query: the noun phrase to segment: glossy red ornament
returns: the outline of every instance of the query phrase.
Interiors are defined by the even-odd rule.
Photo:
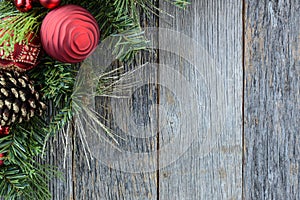
[[[24,41],[19,44],[14,44],[14,48],[12,52],[9,53],[9,55],[5,55],[3,45],[4,44],[0,45],[0,68],[7,69],[12,69],[18,71],[25,71],[31,69],[37,65],[38,63],[38,58],[41,48],[41,43],[39,37],[38,37],[33,33],[31,33],[27,35],[28,41]]]
[[[40,4],[44,7],[50,9],[52,9],[58,6],[61,2],[61,0],[39,0]]]
[[[8,126],[0,126],[0,137],[3,137],[9,134],[9,131],[10,127]],[[2,160],[1,159],[2,158],[6,155],[4,153],[0,153],[0,162],[0,166],[4,164],[4,161]]]
[[[0,153],[0,159],[4,157],[6,155],[4,153]],[[2,160],[0,160],[0,166],[4,164],[4,161]]]
[[[5,136],[9,134],[10,128],[9,126],[0,126],[0,137],[1,137]]]
[[[97,23],[93,16],[85,9],[79,6],[73,5],[66,5],[57,8],[51,11],[45,18],[42,23],[40,34],[42,44],[43,48],[50,56],[59,61],[69,63],[76,63],[82,61],[89,56],[96,47],[98,45],[100,34],[99,28]]]
[[[32,6],[33,0],[14,0],[14,3],[17,9],[22,12],[27,12],[31,10],[32,8]]]

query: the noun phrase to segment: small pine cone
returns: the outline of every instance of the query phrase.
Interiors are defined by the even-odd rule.
[[[40,101],[40,95],[35,89],[33,82],[29,79],[27,75],[18,72],[10,71],[6,71],[0,70],[0,126],[8,126],[14,123],[20,123],[24,121],[28,121],[31,118],[36,114],[41,115],[46,108],[46,105]]]

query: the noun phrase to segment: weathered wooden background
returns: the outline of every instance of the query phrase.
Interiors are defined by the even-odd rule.
[[[121,169],[117,169],[96,159],[91,162],[89,169],[77,133],[70,138],[66,162],[63,163],[65,142],[62,135],[58,135],[50,144],[47,161],[60,167],[65,176],[65,181],[53,180],[50,184],[54,200],[72,199],[76,200],[117,199],[177,199],[181,200],[216,199],[300,199],[300,59],[300,0],[192,0],[191,5],[183,11],[161,1],[154,2],[161,8],[174,17],[164,14],[141,22],[146,26],[153,26],[172,29],[182,33],[195,40],[199,44],[191,45],[181,37],[175,42],[183,55],[187,52],[196,63],[201,64],[196,70],[185,58],[163,50],[158,50],[152,54],[140,57],[139,64],[151,61],[161,64],[150,77],[146,73],[144,78],[149,83],[137,89],[131,99],[133,112],[127,115],[138,126],[148,128],[149,124],[154,125],[155,134],[148,137],[140,137],[130,134],[130,128],[126,131],[114,125],[114,131],[124,138],[118,147],[125,151],[138,153],[157,152],[157,157],[140,161],[153,166],[157,166],[157,170],[141,171],[133,172],[128,170],[133,163],[126,162],[120,163]],[[162,64],[173,67],[196,93],[186,94],[187,86],[164,71]],[[175,138],[183,138],[191,136],[195,136],[186,149],[172,141]],[[151,38],[154,45],[160,47],[168,45],[161,35]],[[173,87],[169,88],[161,84],[166,78]],[[173,162],[166,163],[164,159],[175,155]],[[169,152],[157,151],[170,144]],[[98,98],[98,104],[107,101]],[[178,150],[184,149],[184,153],[176,154]],[[100,111],[109,114],[109,109]],[[181,98],[178,91],[186,95]],[[127,120],[121,125],[126,128]]]

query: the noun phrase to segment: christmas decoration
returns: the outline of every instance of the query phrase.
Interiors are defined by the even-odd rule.
[[[26,41],[21,41],[23,42],[14,44],[14,47],[12,52],[11,52],[7,55],[5,55],[4,47],[5,43],[0,46],[0,68],[7,69],[11,69],[19,71],[23,71],[31,69],[37,65],[38,61],[38,57],[41,49],[41,45],[39,37],[38,37],[33,33],[31,33],[26,36]]]
[[[89,56],[92,51],[94,50],[98,43],[100,35],[99,29],[96,21],[92,15],[88,11],[81,7],[74,5],[66,5],[61,7],[57,8],[49,13],[45,18],[42,24],[41,29],[41,39],[44,50],[52,57],[62,62],[77,63],[82,61]]]
[[[44,7],[50,9],[52,9],[58,6],[61,2],[61,0],[39,0],[40,4]]]
[[[0,166],[4,164],[3,160],[2,160],[5,155],[4,153],[0,153]]]
[[[32,9],[32,5],[34,1],[35,0],[14,0],[14,3],[17,9],[22,12],[27,12],[31,10]]]
[[[0,137],[3,137],[9,134],[9,131],[10,127],[6,126],[0,126]],[[2,160],[5,155],[5,153],[0,153],[0,166],[4,164],[4,161]]]
[[[0,71],[0,126],[9,126],[13,123],[20,123],[24,121],[28,121],[31,118],[36,114],[41,115],[43,111],[46,107],[46,105],[40,101],[40,97],[39,93],[35,89],[33,84],[25,74],[21,74],[17,72],[4,71]]]
[[[68,127],[76,131],[76,135],[83,136],[72,119],[82,116],[85,107],[78,103],[78,86],[76,81],[81,62],[91,54],[98,44],[103,40],[113,35],[117,40],[114,51],[119,62],[131,62],[138,51],[147,49],[148,44],[140,25],[139,12],[146,12],[146,17],[160,10],[148,0],[98,0],[94,1],[76,0],[69,0],[61,1],[63,5],[58,7],[60,0],[8,0],[0,2],[0,69],[0,198],[13,200],[17,199],[46,200],[52,199],[48,185],[51,179],[56,175],[56,171],[46,165],[39,164],[40,156],[44,154],[43,150],[48,139],[52,136]],[[114,71],[104,73],[99,79],[99,83],[95,91],[100,95],[109,95],[105,92],[112,90],[111,81],[118,81],[118,77]],[[93,117],[94,122],[101,125],[107,138],[114,139],[108,128],[97,117]],[[182,7],[187,4],[188,0],[171,0],[175,5]],[[92,118],[91,114],[85,117]],[[100,35],[99,26],[101,30],[101,39]]]
[[[0,126],[0,137],[4,136],[9,134],[9,131],[10,127],[8,126]]]

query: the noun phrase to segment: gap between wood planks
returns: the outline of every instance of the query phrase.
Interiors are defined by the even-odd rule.
[[[246,149],[245,142],[245,41],[246,15],[246,4],[245,0],[243,0],[242,3],[242,82],[243,80],[242,87],[242,199],[245,199],[244,188],[244,175],[245,157],[245,147]]]
[[[160,198],[160,165],[159,160],[160,138],[160,121],[159,123],[160,117],[159,107],[158,105],[156,109],[157,117],[157,133],[156,137],[157,143],[157,169],[156,174],[157,178],[157,200],[161,199]],[[157,75],[156,79],[157,83],[156,91],[157,95],[157,105],[161,104],[160,103],[160,88],[158,84],[159,82],[160,84],[160,71],[159,67],[160,59],[159,49],[156,50],[157,56],[155,62],[156,62],[158,67],[157,70]],[[159,10],[157,10],[156,13],[158,17],[155,17],[155,24],[159,29]],[[155,5],[158,9],[160,1],[158,0],[155,1]],[[158,47],[159,45],[159,32],[157,35],[156,41],[158,42]]]

